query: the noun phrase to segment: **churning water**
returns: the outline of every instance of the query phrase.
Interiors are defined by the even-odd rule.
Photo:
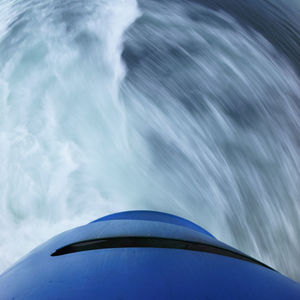
[[[299,33],[300,7],[298,1],[252,1],[188,0],[184,1],[132,0],[0,0],[0,254],[0,267],[2,271],[32,248],[60,231],[85,223],[105,214],[130,209],[148,209],[164,211],[188,218],[209,230],[218,238],[263,261],[295,279],[300,281],[300,189],[300,38]]]

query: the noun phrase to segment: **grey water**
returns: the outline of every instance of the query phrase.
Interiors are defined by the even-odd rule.
[[[128,209],[149,209],[173,213],[196,222],[220,239],[273,267],[300,282],[299,260],[300,256],[300,153],[300,5],[298,1],[183,0],[131,0],[44,0],[0,0],[0,254],[0,271],[4,270],[33,247],[62,231],[88,222],[106,214]]]

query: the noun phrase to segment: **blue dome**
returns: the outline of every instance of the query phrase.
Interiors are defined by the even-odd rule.
[[[115,214],[101,218],[93,222],[62,233],[36,248],[0,276],[0,299],[102,299],[300,299],[300,285],[268,267],[262,263],[219,241],[199,226],[182,218],[163,213],[144,211],[134,211]]]

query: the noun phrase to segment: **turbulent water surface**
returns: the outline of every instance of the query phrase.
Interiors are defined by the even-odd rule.
[[[268,0],[235,1],[213,0],[184,1],[126,0],[0,0],[0,267],[2,271],[35,246],[60,231],[83,224],[107,213],[130,209],[151,209],[172,213],[191,219],[204,227],[220,239],[263,261],[299,281],[300,237],[300,37],[300,5],[298,1]]]

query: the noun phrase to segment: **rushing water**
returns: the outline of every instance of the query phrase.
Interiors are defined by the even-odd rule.
[[[300,6],[298,1],[226,0],[179,1],[131,0],[0,0],[0,258],[0,270],[4,270],[18,258],[35,246],[60,231],[83,224],[107,213],[130,209],[153,209],[172,213],[191,219],[204,227],[220,239],[267,263],[296,280],[300,280],[300,191],[300,35]]]

